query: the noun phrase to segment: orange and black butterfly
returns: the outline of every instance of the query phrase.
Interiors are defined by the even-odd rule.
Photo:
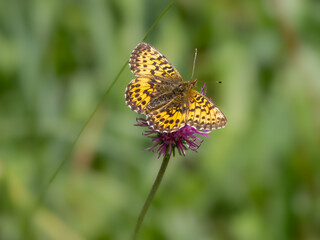
[[[155,130],[159,132],[172,132],[176,131],[187,124],[188,125],[197,129],[209,132],[226,126],[227,120],[223,113],[204,95],[193,89],[197,81],[196,79],[190,81],[184,82],[180,74],[168,60],[168,59],[152,46],[146,43],[140,43],[132,52],[129,63],[131,71],[136,77],[129,84],[126,89],[125,94],[126,104],[133,110],[141,114],[146,114],[149,125]]]

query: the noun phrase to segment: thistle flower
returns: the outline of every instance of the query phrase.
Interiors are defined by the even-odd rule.
[[[166,153],[170,155],[175,153],[175,149],[177,149],[180,155],[185,156],[185,151],[189,149],[193,151],[197,152],[197,150],[200,146],[203,141],[202,139],[196,136],[196,134],[208,137],[205,133],[198,130],[190,126],[186,125],[180,129],[175,132],[167,133],[161,133],[154,130],[149,126],[147,120],[141,118],[137,118],[135,126],[147,127],[150,128],[143,133],[144,136],[151,136],[152,138],[153,145],[146,149],[153,152],[157,151],[159,155],[158,154],[158,158],[165,155]]]

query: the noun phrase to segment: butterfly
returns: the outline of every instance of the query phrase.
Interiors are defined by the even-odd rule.
[[[223,113],[204,95],[193,89],[197,82],[197,79],[195,79],[185,82],[179,73],[166,57],[160,53],[157,49],[147,43],[139,43],[132,52],[130,57],[129,64],[131,71],[136,76],[128,85],[125,91],[125,96],[126,104],[133,110],[140,114],[145,114],[149,125],[156,131],[163,133],[175,132],[186,125],[193,127],[198,130],[202,130],[208,132],[225,127],[227,120]]]

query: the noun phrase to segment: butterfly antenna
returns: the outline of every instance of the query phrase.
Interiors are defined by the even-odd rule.
[[[195,53],[194,57],[193,66],[192,72],[191,79],[193,78],[195,68],[195,64],[197,56],[197,48],[195,48]]]

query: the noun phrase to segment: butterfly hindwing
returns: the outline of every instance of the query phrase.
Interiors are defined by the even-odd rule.
[[[155,130],[159,132],[172,132],[176,131],[182,127],[186,124],[185,120],[187,104],[186,99],[184,96],[177,96],[165,105],[162,107],[154,111],[152,111],[147,115],[147,119],[150,126]]]
[[[171,90],[171,86],[164,82],[157,79],[145,77],[139,77],[132,80],[127,87],[125,93],[126,104],[133,110],[141,114],[146,114],[146,107],[151,101],[164,92],[167,92]]]

